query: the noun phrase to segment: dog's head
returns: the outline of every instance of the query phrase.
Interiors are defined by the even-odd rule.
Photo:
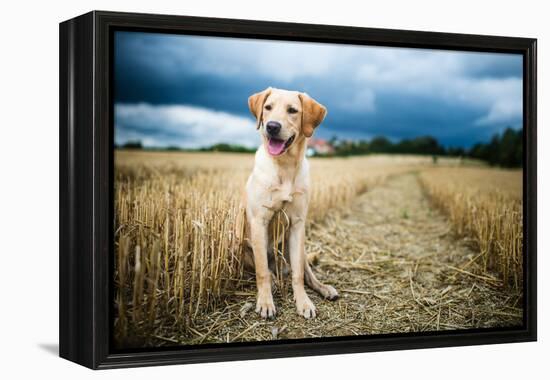
[[[304,137],[311,137],[315,128],[320,125],[326,115],[327,111],[325,107],[304,93],[270,88],[249,97],[248,102],[250,111],[257,118],[257,127],[268,152],[273,156],[279,156],[283,154],[297,141],[303,140]]]

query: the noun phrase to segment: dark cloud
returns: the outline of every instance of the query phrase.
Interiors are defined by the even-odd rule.
[[[507,126],[521,128],[522,96],[522,56],[488,53],[464,53],[428,50],[346,46],[166,35],[129,32],[117,32],[115,36],[115,101],[119,106],[144,103],[155,107],[149,109],[148,117],[154,118],[154,111],[168,105],[185,105],[208,111],[213,115],[216,111],[252,120],[247,107],[248,96],[269,86],[305,91],[328,107],[329,113],[318,133],[322,137],[363,138],[382,135],[398,139],[430,134],[448,146],[468,146],[478,141],[484,141]],[[162,123],[150,122],[146,125],[129,116],[116,115],[118,141],[129,138],[150,137],[152,141],[170,141],[171,135],[181,144],[185,134],[177,133],[178,124],[182,129],[190,120],[184,120],[167,130]]]
[[[467,64],[464,67],[464,74],[476,78],[516,78],[521,79],[522,77],[523,65],[521,55],[497,55],[490,53],[470,53],[471,57],[466,56],[466,60]]]

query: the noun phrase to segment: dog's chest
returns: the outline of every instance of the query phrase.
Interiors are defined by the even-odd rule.
[[[270,188],[270,207],[273,211],[277,211],[283,209],[285,205],[293,201],[294,186],[289,182],[282,182],[284,183],[272,185]]]

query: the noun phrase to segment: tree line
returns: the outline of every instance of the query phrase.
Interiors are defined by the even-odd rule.
[[[372,154],[410,154],[438,156],[446,156],[472,158],[487,161],[491,166],[511,167],[522,167],[523,147],[522,129],[516,130],[508,128],[501,134],[495,134],[488,143],[477,143],[470,148],[456,147],[444,147],[433,136],[422,136],[410,139],[403,139],[397,142],[393,142],[384,136],[379,136],[369,140],[356,140],[350,141],[340,140],[335,137],[329,140],[334,149],[334,153],[325,156],[348,156]],[[238,145],[222,143],[196,149],[182,149],[177,147],[157,148],[148,148],[155,150],[183,150],[187,151],[252,153],[256,150]],[[145,149],[139,141],[131,141],[118,147],[128,149]]]
[[[488,143],[477,143],[470,148],[456,147],[444,147],[433,136],[422,136],[410,139],[404,139],[394,142],[383,136],[374,137],[372,140],[342,141],[332,137],[330,141],[334,148],[334,156],[349,156],[379,153],[390,154],[413,154],[439,156],[468,157],[485,161],[493,166],[510,167],[522,167],[523,145],[522,130],[515,130],[509,127],[501,134],[495,134]]]

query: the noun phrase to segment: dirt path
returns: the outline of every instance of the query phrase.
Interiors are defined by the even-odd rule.
[[[456,239],[446,218],[437,210],[432,207],[422,190],[414,173],[390,178],[386,183],[361,195],[347,212],[334,212],[321,224],[312,226],[308,232],[307,252],[319,254],[319,263],[313,268],[321,280],[334,286],[340,292],[340,299],[333,302],[324,300],[308,289],[319,315],[313,320],[306,320],[296,314],[289,284],[285,298],[276,292],[277,319],[270,321],[261,320],[253,311],[255,288],[252,282],[228,300],[225,306],[210,315],[192,336],[182,337],[187,343],[299,338],[455,329],[508,326],[521,324],[521,296],[498,288],[491,277],[478,276],[468,271],[467,263],[479,254],[469,246],[468,241]]]

